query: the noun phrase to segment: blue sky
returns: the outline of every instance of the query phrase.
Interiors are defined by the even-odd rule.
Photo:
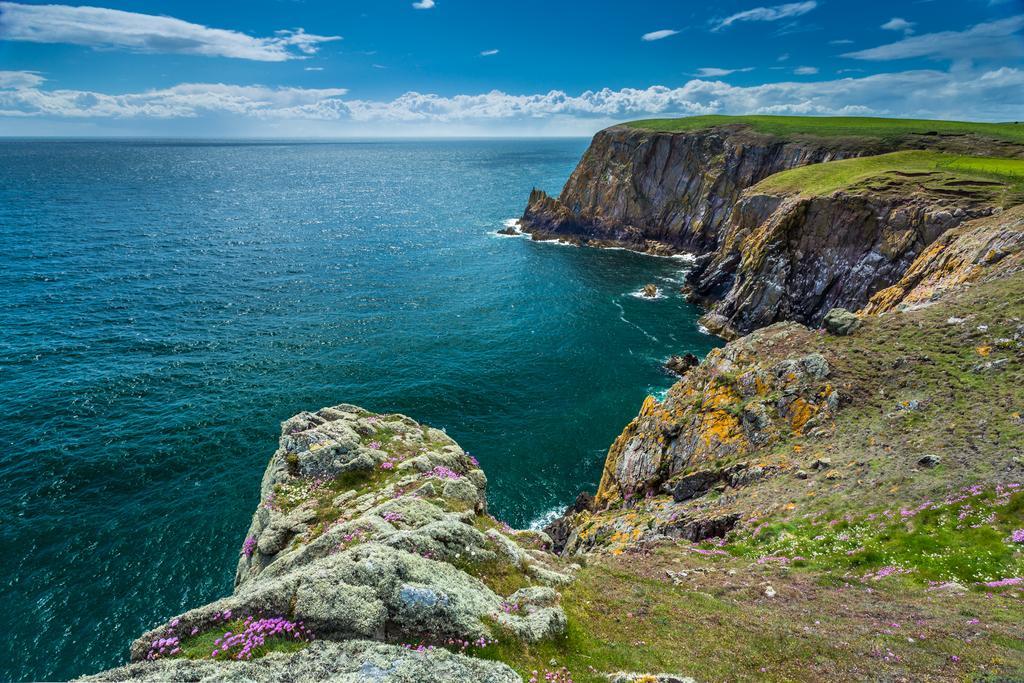
[[[322,136],[588,134],[615,121],[643,117],[711,113],[848,114],[1004,120],[1024,119],[1024,0],[800,0],[793,2],[590,1],[381,0],[113,1],[87,6],[0,1],[0,135]]]

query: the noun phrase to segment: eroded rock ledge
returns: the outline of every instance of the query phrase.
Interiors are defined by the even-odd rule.
[[[570,581],[572,567],[565,568],[546,549],[551,539],[538,532],[513,530],[486,515],[486,479],[478,464],[442,431],[423,426],[403,415],[375,415],[350,404],[297,415],[283,423],[280,444],[264,475],[259,506],[241,549],[234,594],[188,611],[142,635],[131,647],[131,664],[84,680],[190,680],[469,681],[502,683],[521,680],[507,665],[471,656],[480,643],[499,637],[534,642],[560,634],[567,624],[556,587]],[[279,649],[274,639],[254,660],[236,661],[236,650],[219,654],[211,636],[243,628],[245,618],[283,618],[313,633],[312,642],[292,642]]]

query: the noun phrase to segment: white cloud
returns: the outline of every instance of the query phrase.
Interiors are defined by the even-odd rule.
[[[430,9],[434,8],[436,4],[434,0],[420,0],[412,3],[412,7],[419,10],[423,10]]]
[[[7,89],[33,88],[42,84],[46,80],[36,72],[30,71],[0,71],[0,90]]]
[[[482,56],[491,56],[495,55],[499,53],[499,49],[493,49],[489,50],[485,50],[480,52],[481,57]]]
[[[702,77],[717,77],[726,76],[734,73],[743,72],[751,72],[755,67],[750,67],[729,69],[714,67],[705,67],[697,70],[696,75]]]
[[[817,67],[807,66],[801,66],[794,69],[794,74],[799,75],[815,75],[819,73],[819,69]]]
[[[449,97],[412,91],[392,100],[347,99],[344,88],[310,89],[199,83],[186,83],[169,88],[114,95],[81,90],[45,89],[40,77],[26,78],[23,72],[7,72],[0,93],[0,117],[58,119],[134,121],[187,119],[209,120],[250,121],[257,131],[280,122],[319,122],[320,129],[296,123],[300,135],[316,129],[324,135],[382,130],[395,134],[403,130],[451,130],[477,124],[482,131],[500,131],[514,125],[533,131],[549,122],[572,122],[572,129],[583,132],[616,120],[645,117],[719,113],[734,114],[870,115],[989,120],[1016,120],[1024,109],[1024,70],[1007,67],[995,70],[974,72],[923,70],[811,82],[796,81],[740,87],[717,80],[693,79],[678,87],[605,89],[572,95],[557,90],[535,94],[512,94],[499,91]]]
[[[902,32],[906,35],[911,35],[914,31],[915,22],[911,22],[899,17],[894,17],[880,26],[881,29]]]
[[[829,42],[830,45],[844,45],[853,44],[855,41],[848,39],[837,39],[831,40]]]
[[[317,71],[323,71],[325,67],[305,67],[304,70],[312,72]]]
[[[307,33],[302,29],[277,31],[273,37],[257,38],[236,31],[212,28],[170,17],[143,14],[96,7],[76,7],[64,5],[27,5],[11,2],[0,2],[0,39],[41,43],[68,43],[102,49],[122,49],[143,53],[171,53],[225,57],[273,62],[299,58],[315,53],[321,43],[342,39],[338,36],[321,36]]]
[[[712,30],[720,30],[739,22],[756,21],[763,21],[770,22],[804,15],[815,9],[818,3],[814,0],[810,1],[789,3],[768,7],[759,7],[737,13],[717,21]]]
[[[925,57],[956,60],[967,59],[996,59],[1005,60],[1024,56],[1024,43],[1017,34],[1024,26],[1024,14],[1007,18],[978,24],[964,31],[946,31],[909,37],[894,43],[844,54],[843,56],[861,60],[878,61]]]
[[[664,29],[646,33],[641,36],[641,41],[656,41],[678,34],[679,30]]]

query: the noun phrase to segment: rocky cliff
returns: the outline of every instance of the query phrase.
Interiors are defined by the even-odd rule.
[[[861,308],[874,294],[898,281],[914,259],[943,233],[971,219],[991,214],[1001,205],[1001,182],[963,178],[947,171],[884,172],[834,191],[815,193],[761,186],[787,171],[847,159],[872,157],[898,150],[927,149],[1018,157],[1024,155],[1024,145],[967,135],[904,134],[881,137],[781,136],[758,132],[748,125],[732,124],[681,132],[661,132],[620,125],[598,133],[557,199],[534,189],[519,226],[538,240],[554,238],[595,246],[621,246],[656,254],[691,252],[699,257],[688,277],[690,298],[710,309],[703,324],[728,339],[776,321],[793,320],[817,326],[831,307]]]
[[[947,294],[994,277],[1000,278],[1024,271],[1024,206],[1018,206],[989,219],[972,221],[944,234],[921,254],[895,285],[876,293],[862,311],[866,314],[882,314],[898,310],[911,310],[916,307],[925,306]]]
[[[556,237],[605,244],[616,244],[642,251],[665,253],[680,251],[703,253],[714,249],[742,191],[768,176],[790,168],[888,150],[882,146],[859,147],[842,140],[812,140],[792,142],[753,132],[741,126],[727,126],[689,133],[658,133],[618,125],[598,133],[556,200],[539,190],[532,191],[520,227],[538,238]]]
[[[240,550],[234,594],[180,614],[141,636],[131,647],[132,664],[90,677],[85,680],[321,680],[361,682],[480,681],[500,683],[522,680],[509,666],[470,655],[487,649],[500,636],[533,643],[561,634],[566,625],[557,587],[570,581],[572,568],[561,569],[557,559],[543,549],[550,539],[536,532],[516,532],[486,515],[486,478],[474,460],[445,434],[400,415],[375,415],[349,404],[297,415],[283,424],[280,445],[264,475],[259,506]]]
[[[615,245],[655,253],[689,252],[701,255],[716,250],[742,192],[775,173],[812,164],[903,150],[929,149],[1004,157],[1024,158],[1024,145],[976,135],[935,133],[925,124],[919,132],[900,133],[881,137],[793,135],[789,137],[760,132],[746,124],[727,124],[680,132],[666,132],[622,125],[599,131],[556,199],[537,189],[531,193],[519,227],[539,239],[556,238],[598,245]]]
[[[745,192],[737,203],[718,247],[689,274],[691,297],[710,308],[703,323],[728,339],[774,322],[791,320],[817,327],[831,308],[860,309],[875,293],[897,281],[922,251],[947,231],[971,219],[987,216],[997,210],[994,197],[984,191],[964,192],[955,188],[956,178],[940,179],[937,172],[927,186],[921,178],[884,174],[856,187],[822,196],[789,193],[759,192],[757,187]]]

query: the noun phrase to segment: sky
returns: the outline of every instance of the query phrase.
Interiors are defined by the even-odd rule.
[[[214,137],[548,136],[587,135],[621,120],[716,113],[741,114],[864,115],[997,121],[1024,119],[1024,0],[803,0],[792,2],[605,0],[208,0],[108,0],[85,6],[0,0],[0,135]]]

